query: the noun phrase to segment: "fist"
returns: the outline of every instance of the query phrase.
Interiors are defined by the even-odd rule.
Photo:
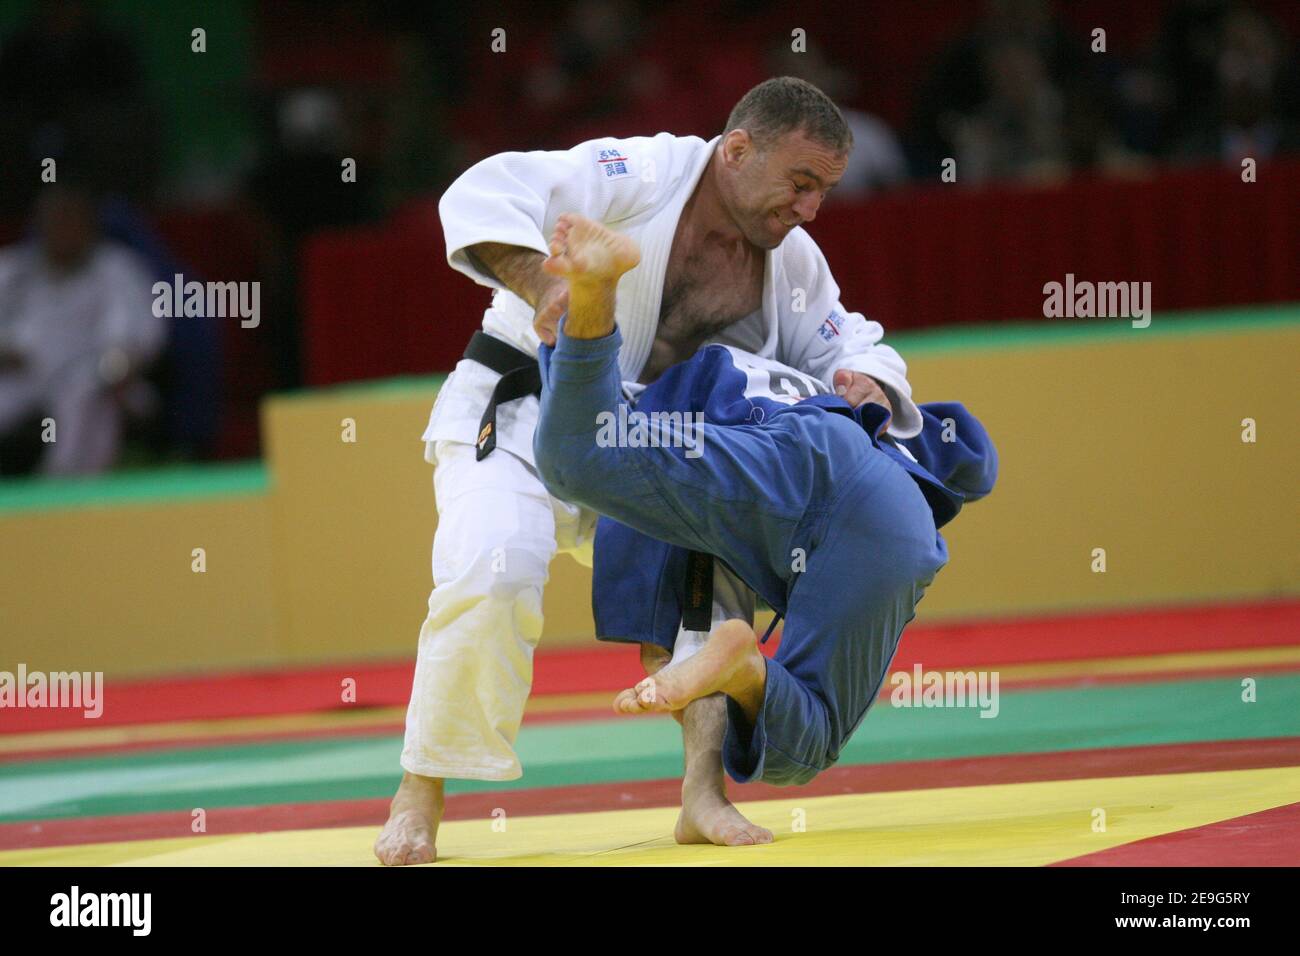
[[[560,317],[567,311],[569,302],[569,289],[567,281],[557,281],[547,288],[539,300],[534,316],[534,329],[541,341],[550,346],[554,346],[556,341],[556,331]]]
[[[892,415],[892,406],[882,387],[873,379],[864,373],[843,369],[835,372],[833,379],[836,394],[841,397],[853,407],[857,407],[868,402],[874,403],[883,407]]]

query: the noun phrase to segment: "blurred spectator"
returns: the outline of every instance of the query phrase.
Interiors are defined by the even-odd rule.
[[[1005,40],[985,45],[981,64],[987,96],[973,111],[948,117],[944,130],[952,145],[961,180],[969,183],[998,178],[1050,179],[1064,176],[1069,170],[1066,142],[1065,102],[1063,93],[1052,81],[1039,51],[1032,45],[1018,40]]]
[[[651,24],[632,0],[569,0],[550,28],[524,39],[513,61],[500,58],[483,60],[478,93],[488,101],[508,104],[508,124],[495,114],[487,116],[487,126],[476,133],[480,150],[521,149],[567,149],[581,140],[608,135],[649,135],[673,125],[673,111],[683,109],[683,89],[674,88],[664,53],[652,43]]]
[[[1270,19],[1247,5],[1231,5],[1212,21],[1217,28],[1208,51],[1197,45],[1196,53],[1210,52],[1207,94],[1197,110],[1186,110],[1181,117],[1182,134],[1175,154],[1181,158],[1211,158],[1236,166],[1244,158],[1265,159],[1284,151],[1294,151],[1299,145],[1293,107],[1286,97],[1295,95],[1296,69],[1282,34]],[[1197,67],[1206,67],[1205,61],[1196,60]],[[1199,41],[1203,45],[1208,37],[1200,34]],[[1192,76],[1201,76],[1199,68]]]
[[[36,239],[0,250],[0,436],[30,444],[42,439],[39,421],[44,415],[54,420],[54,441],[45,443],[36,469],[47,475],[95,474],[109,469],[117,458],[127,412],[145,413],[155,399],[139,375],[161,351],[165,333],[164,322],[153,314],[150,279],[141,262],[126,248],[102,238],[90,194],[76,187],[60,184],[45,187],[37,204]]]
[[[845,171],[835,191],[837,198],[860,198],[878,190],[899,184],[907,178],[908,170],[902,147],[892,130],[877,117],[847,105],[858,97],[858,83],[855,75],[830,61],[819,46],[810,43],[805,52],[795,52],[786,38],[782,38],[770,51],[770,74],[795,76],[816,85],[836,102],[853,134],[854,147]]]
[[[946,50],[923,88],[915,110],[909,143],[915,175],[931,180],[938,178],[942,159],[957,158],[958,181],[969,183],[997,177],[1056,178],[1074,168],[1085,168],[1095,163],[1109,136],[1106,127],[1107,99],[1085,45],[1063,28],[1046,0],[990,0],[984,18]]]
[[[220,317],[215,315],[173,315],[165,321],[167,348],[149,378],[157,385],[164,405],[158,428],[147,436],[152,452],[162,457],[199,458],[209,455],[217,438],[222,412],[220,386],[222,355]],[[135,252],[153,282],[162,281],[171,286],[177,273],[189,280],[204,281],[205,277],[177,256],[152,223],[137,207],[115,196],[100,203],[98,211],[103,237]]]
[[[287,90],[275,108],[275,130],[270,147],[251,177],[248,192],[261,221],[267,243],[267,259],[264,269],[263,303],[277,370],[277,386],[282,389],[297,388],[302,382],[301,325],[298,309],[298,256],[303,240],[312,232],[327,228],[354,225],[376,218],[379,213],[380,161],[376,153],[382,138],[371,134],[363,97],[348,98],[323,87]],[[343,157],[354,159],[360,171],[353,181],[343,181]]]
[[[542,129],[555,126],[557,118],[571,124],[595,122],[626,109],[639,73],[636,58],[626,55],[638,40],[641,30],[639,11],[626,0],[576,0],[568,5],[562,29],[552,38],[551,55],[542,58],[529,73],[523,88],[525,108],[535,114]]]

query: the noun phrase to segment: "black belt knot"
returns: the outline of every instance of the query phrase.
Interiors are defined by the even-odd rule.
[[[476,443],[476,460],[481,461],[496,448],[496,412],[499,405],[530,395],[541,397],[540,369],[536,358],[483,331],[476,331],[472,337],[463,357],[475,361],[501,374],[482,417]]]

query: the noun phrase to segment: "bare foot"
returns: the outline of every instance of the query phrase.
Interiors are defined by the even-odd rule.
[[[762,700],[766,674],[766,662],[757,648],[755,632],[742,620],[730,620],[717,627],[700,650],[683,662],[669,665],[636,685],[619,693],[613,702],[616,713],[634,714],[680,710],[696,699],[720,692],[736,700],[751,720],[755,719]]]
[[[721,846],[742,846],[772,843],[774,839],[772,832],[747,820],[726,798],[720,787],[691,788],[684,785],[682,795],[683,805],[674,830],[674,838],[678,844],[694,844],[709,843]]]
[[[551,256],[543,262],[543,269],[553,275],[566,277],[571,283],[609,283],[634,267],[640,262],[639,250],[635,241],[628,236],[612,231],[601,224],[575,213],[565,213],[558,218],[550,244]]]
[[[396,866],[428,863],[436,861],[436,835],[444,809],[444,787],[442,779],[423,777],[406,771],[390,806],[390,816],[374,845],[375,856],[385,865]]]
[[[642,643],[640,656],[642,666],[648,676],[652,676],[670,663],[672,655],[667,649],[648,643]],[[684,719],[684,711],[675,711],[670,714],[678,724],[682,724]]]

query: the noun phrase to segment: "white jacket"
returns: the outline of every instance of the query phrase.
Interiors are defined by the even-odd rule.
[[[507,152],[490,157],[470,168],[452,184],[439,202],[449,264],[478,283],[497,290],[483,320],[484,330],[534,355],[540,343],[532,327],[533,309],[494,278],[476,268],[465,249],[483,241],[510,244],[548,254],[549,237],[560,214],[574,211],[633,237],[640,247],[641,263],[620,279],[615,313],[624,341],[619,361],[625,380],[636,381],[647,361],[656,332],[669,253],[682,208],[694,190],[719,141],[661,133],[655,136],[590,140],[566,151]],[[883,328],[839,303],[839,289],[818,246],[802,228],[794,228],[777,248],[767,251],[761,308],[708,341],[734,346],[804,371],[832,387],[835,370],[846,369],[869,374],[884,386],[894,407],[890,433],[905,438],[920,433],[921,419],[906,378],[906,365],[894,349],[881,343]],[[476,363],[462,360],[441,390],[423,439],[473,442],[497,374]],[[530,462],[539,402],[530,396],[498,408],[497,444]]]

